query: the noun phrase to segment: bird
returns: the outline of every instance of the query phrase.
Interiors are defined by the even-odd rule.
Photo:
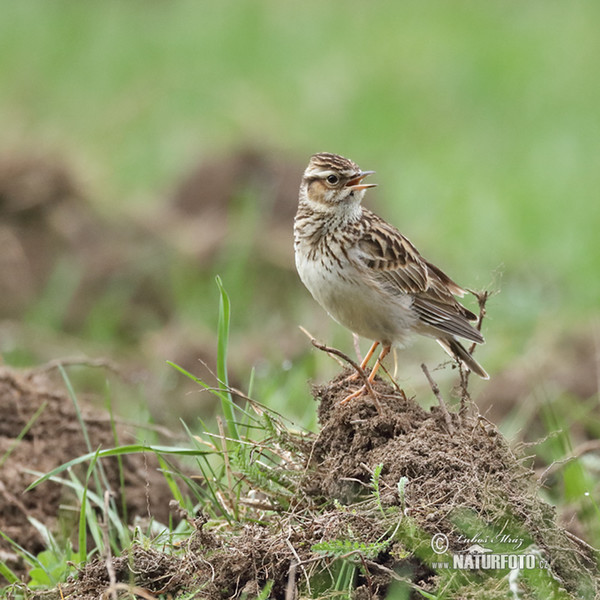
[[[363,180],[375,171],[364,171],[352,160],[332,153],[320,152],[311,157],[301,180],[297,212],[294,221],[294,248],[296,268],[301,280],[313,297],[333,319],[357,335],[372,340],[373,344],[360,365],[364,370],[380,344],[382,349],[368,378],[372,382],[383,360],[394,346],[404,347],[413,334],[434,338],[456,362],[484,379],[490,377],[459,340],[483,344],[485,340],[481,333],[471,322],[477,319],[476,315],[457,301],[467,293],[438,267],[424,258],[410,241],[395,227],[362,205],[366,190],[377,185]],[[341,402],[345,402],[365,392],[364,386]]]

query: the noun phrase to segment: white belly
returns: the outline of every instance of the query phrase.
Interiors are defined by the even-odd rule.
[[[338,263],[324,264],[320,261],[308,259],[304,254],[296,252],[296,266],[301,279],[316,301],[338,322],[360,336],[387,344],[403,344],[416,319],[409,307],[413,300],[407,296],[390,297],[377,287],[366,282],[357,276],[357,270],[343,260],[341,267]]]

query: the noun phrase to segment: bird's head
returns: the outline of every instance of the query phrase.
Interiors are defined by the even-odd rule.
[[[339,155],[327,153],[319,153],[312,156],[304,173],[300,191],[300,199],[308,202],[315,208],[323,211],[336,213],[356,210],[361,201],[367,188],[377,186],[372,183],[362,183],[363,179],[375,171],[362,171],[358,165],[352,161]]]

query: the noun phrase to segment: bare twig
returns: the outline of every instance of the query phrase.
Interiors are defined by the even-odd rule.
[[[311,342],[316,348],[329,354],[341,358],[353,367],[364,384],[366,390],[373,400],[379,413],[382,414],[382,408],[375,392],[372,387],[371,383],[364,371],[360,366],[347,355],[341,351],[335,348],[327,346],[319,342],[315,338],[311,338]]]
[[[288,574],[288,578],[285,595],[285,600],[295,600],[297,593],[297,589],[295,581],[296,575],[297,565],[298,563],[294,560],[289,563],[290,565]]]
[[[306,581],[308,594],[312,596],[311,591],[310,579],[304,567],[300,558],[288,537],[285,540],[287,545],[294,556],[295,560],[291,562],[287,589],[286,592],[286,600],[288,600],[288,595],[290,592],[290,588],[294,595],[290,596],[291,599],[296,597],[295,573],[298,566],[300,566]]]
[[[127,379],[121,368],[115,363],[109,359],[104,358],[92,359],[85,357],[64,357],[66,358],[54,359],[49,361],[44,364],[29,369],[29,374],[35,374],[46,373],[60,367],[75,366],[85,366],[95,368],[104,368],[115,373],[125,380]]]
[[[477,321],[475,326],[478,331],[481,331],[482,324],[483,320],[486,315],[486,304],[489,297],[495,293],[488,290],[483,290],[479,292],[472,290],[466,290],[477,298],[479,309],[479,313]],[[472,354],[477,344],[473,343],[469,351]]]
[[[389,371],[383,364],[384,363],[380,363],[380,367],[386,374],[395,388],[397,392],[404,394],[404,392],[402,389],[395,380],[396,373],[393,376]],[[396,363],[395,348],[394,351],[394,358],[395,362]],[[396,366],[397,366],[395,363],[395,371],[396,371]]]
[[[548,476],[566,464],[575,460],[586,454],[600,449],[600,440],[590,440],[581,444],[574,449],[570,455],[562,459],[553,462],[539,475],[538,479],[542,484],[548,477]]]
[[[483,321],[487,313],[486,310],[486,305],[488,298],[494,293],[488,290],[477,291],[468,289],[467,291],[477,298],[479,308],[479,312],[475,328],[479,331],[481,331]],[[470,371],[461,367],[460,368],[460,385],[461,395],[460,393],[461,407],[459,413],[462,414],[466,408],[466,402],[471,400],[468,390],[468,383],[470,375]],[[473,355],[478,344],[473,343],[468,350],[469,354]]]
[[[597,548],[592,546],[568,530],[564,530],[565,535],[570,539],[576,543],[580,545],[586,550],[592,553],[597,554],[600,550]]]
[[[449,432],[450,434],[454,434],[454,429],[451,417],[444,400],[441,395],[439,387],[430,374],[428,369],[426,365],[422,362],[421,367],[429,383],[434,395],[438,401],[441,410]]]
[[[368,390],[370,387],[370,383],[363,369],[356,362],[343,352],[335,348],[327,346],[321,343],[315,338],[304,328],[300,326],[300,330],[309,338],[313,346],[320,350],[325,352],[330,355],[343,367],[345,366],[343,361],[349,364],[355,369],[358,375],[364,382]],[[336,356],[342,359],[342,361],[337,360]]]
[[[463,364],[459,364],[460,384],[459,383],[460,393],[460,404],[459,415],[463,415],[467,409],[467,403],[471,404],[471,398],[470,394],[468,390],[468,385],[470,370],[463,368]]]
[[[216,418],[222,446],[222,453],[224,461],[228,484],[229,499],[233,511],[237,518],[237,509],[235,499],[235,493],[233,487],[233,480],[226,438],[225,436],[223,422],[221,417],[217,416]]]
[[[240,390],[221,381],[216,374],[203,359],[198,359],[201,365],[206,368],[209,373],[216,380],[220,387],[204,387],[199,391],[204,392],[226,392],[239,397],[240,399],[245,400],[250,403],[252,407],[258,415],[262,415],[266,410],[272,417],[273,413],[282,419],[287,420],[285,416],[260,402],[252,398]]]
[[[114,583],[109,586],[101,596],[102,600],[106,597],[107,593],[110,593],[113,598],[117,598],[118,591],[126,591],[130,594],[134,596],[138,596],[146,600],[157,600],[157,597],[152,594],[147,590],[138,586],[134,586],[122,583]]]
[[[313,345],[315,345],[314,343],[316,339],[310,332],[303,327],[299,326],[300,331],[305,335],[306,335]],[[346,367],[343,361],[339,360],[335,353],[330,354],[334,360],[342,367]],[[346,360],[352,364],[352,360],[348,357],[346,357]]]

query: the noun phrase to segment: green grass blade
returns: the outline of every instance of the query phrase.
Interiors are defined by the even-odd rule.
[[[228,390],[229,390],[227,367],[227,356],[229,336],[230,318],[230,299],[223,286],[221,279],[217,275],[216,280],[220,295],[218,326],[217,365],[217,375],[219,382]],[[227,425],[230,438],[239,439],[239,432],[234,417],[234,409],[235,405],[232,397],[229,391],[226,391],[222,398],[222,409]]]
[[[124,523],[128,523],[127,499],[126,497],[125,474],[121,455],[117,455],[117,459],[119,475],[119,485],[121,497],[122,513],[122,519]],[[119,447],[120,443],[112,406],[111,397],[109,393],[109,387],[107,381],[105,401],[107,410],[109,414],[111,429],[113,436],[115,447]]]
[[[47,570],[38,558],[22,547],[17,543],[13,540],[0,529],[0,536],[12,546],[16,553],[22,557],[26,563],[35,568],[39,568],[47,574],[50,579],[51,575]]]
[[[85,483],[81,497],[81,502],[78,535],[78,552],[80,564],[84,564],[87,557],[87,531],[88,527],[87,520],[87,505],[88,483],[97,461],[97,452],[95,456],[91,461],[87,471]]]
[[[226,395],[224,391],[220,389],[217,389],[211,386],[198,377],[194,375],[182,367],[171,361],[166,360],[167,364],[175,369],[182,374],[203,387],[203,388],[217,396],[222,402],[226,400]]]
[[[0,561],[0,574],[10,583],[8,584],[13,584],[19,582],[20,580],[16,574],[8,567],[4,561]]]
[[[63,366],[59,364],[58,369],[62,377],[73,404],[80,427],[89,453],[93,453],[93,450],[87,428],[81,412],[77,396],[69,378]],[[95,484],[99,494],[102,488],[100,478],[103,481],[105,489],[109,489],[108,481],[101,464],[97,465],[99,469],[97,473],[94,469],[93,474]]]
[[[116,448],[97,451],[98,458],[102,458],[127,454],[131,454],[147,452],[151,452],[159,454],[166,454],[178,456],[196,456],[214,453],[195,449],[190,449],[166,446],[133,444]],[[43,482],[75,465],[88,461],[96,456],[96,452],[92,452],[76,458],[75,458],[45,474],[30,484],[25,491],[28,491],[36,487]]]
[[[173,475],[173,471],[171,467],[165,459],[161,456],[157,455],[158,460],[161,468],[161,472],[173,496],[173,498],[179,502],[181,506],[185,506],[185,499]]]

